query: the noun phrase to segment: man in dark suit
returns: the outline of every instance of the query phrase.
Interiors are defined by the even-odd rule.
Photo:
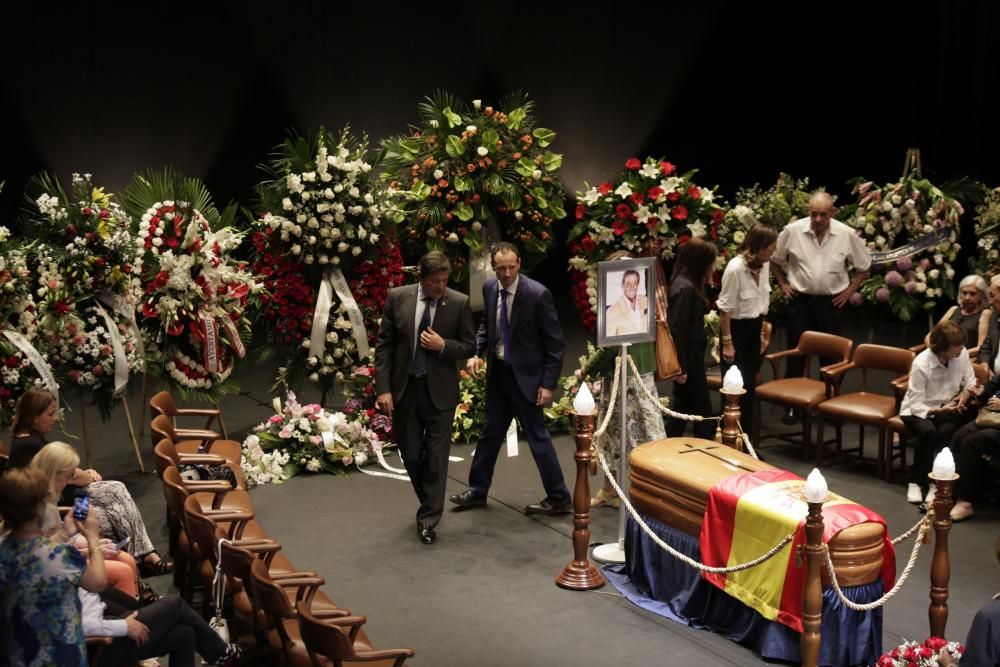
[[[519,275],[521,263],[518,249],[510,243],[500,243],[493,247],[492,264],[497,277],[486,282],[483,288],[485,312],[476,336],[476,356],[468,361],[469,372],[478,371],[487,358],[486,424],[477,444],[466,492],[450,496],[450,501],[464,508],[485,506],[498,454],[511,420],[516,416],[523,428],[547,495],[541,502],[526,506],[526,514],[560,514],[572,512],[572,498],[566,486],[556,453],[544,423],[543,407],[550,402],[561,371],[565,347],[552,295],[546,287],[526,276]]]
[[[474,351],[475,331],[468,296],[446,287],[452,268],[445,255],[437,250],[423,255],[418,264],[419,283],[389,290],[378,334],[375,359],[377,404],[393,421],[393,429],[410,479],[420,503],[416,516],[418,536],[425,545],[436,542],[436,526],[443,512],[452,424],[459,394],[457,361],[471,357]]]

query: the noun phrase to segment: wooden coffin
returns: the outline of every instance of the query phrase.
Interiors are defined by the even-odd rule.
[[[776,467],[716,442],[688,437],[679,437],[650,442],[635,448],[629,458],[630,500],[639,511],[694,537],[699,537],[709,491],[713,486],[729,476],[751,471],[772,470]],[[877,581],[881,571],[884,528],[881,524],[867,523],[850,527],[837,533],[828,544],[840,586],[855,586]],[[825,566],[822,570],[824,584],[830,584]]]

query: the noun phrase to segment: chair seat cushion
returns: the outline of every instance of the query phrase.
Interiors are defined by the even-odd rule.
[[[855,392],[834,397],[820,404],[817,409],[825,416],[838,417],[852,422],[876,425],[882,425],[891,417],[897,414],[896,402],[893,397],[865,392]]]
[[[888,419],[887,423],[887,427],[892,431],[900,433],[905,433],[906,429],[904,423],[899,415],[894,415]]]
[[[826,386],[824,382],[808,378],[785,378],[771,381],[758,386],[756,390],[757,397],[762,401],[799,409],[803,409],[815,407],[826,399]]]
[[[213,441],[207,453],[213,454],[224,458],[229,461],[239,465],[242,453],[241,446],[239,442],[231,440],[220,440]],[[196,440],[188,440],[175,443],[175,447],[178,452],[187,454],[206,453],[197,451],[202,441]]]

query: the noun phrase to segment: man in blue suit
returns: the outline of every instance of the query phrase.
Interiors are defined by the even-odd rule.
[[[526,506],[526,514],[561,514],[573,512],[572,497],[566,485],[556,453],[544,423],[543,407],[550,402],[561,371],[565,347],[552,295],[546,287],[526,276],[519,275],[521,264],[518,248],[510,243],[498,243],[492,250],[492,264],[497,277],[486,282],[483,288],[485,311],[476,336],[476,355],[466,364],[470,372],[478,371],[487,361],[486,424],[477,444],[466,491],[450,496],[449,501],[463,508],[485,507],[497,458],[511,420],[516,416],[523,428],[547,495],[541,502]]]

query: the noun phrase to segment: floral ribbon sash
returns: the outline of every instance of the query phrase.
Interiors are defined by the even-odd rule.
[[[366,359],[370,351],[368,336],[361,311],[350,289],[348,282],[340,269],[332,267],[327,269],[321,282],[313,319],[309,350],[309,355],[322,358],[326,343],[327,328],[333,301],[332,296],[336,293],[347,312],[351,324],[353,337],[355,341],[359,358]]]
[[[941,242],[949,237],[953,230],[946,228],[942,228],[927,234],[919,238],[912,242],[890,251],[871,253],[871,259],[873,264],[883,264],[893,262],[902,257],[913,255]]]
[[[117,394],[127,385],[129,372],[126,353],[117,324],[100,303],[96,303],[96,309],[103,319],[109,336],[114,355],[115,371],[115,387],[114,392]]]
[[[45,384],[49,392],[52,393],[58,406],[59,400],[59,387],[57,382],[49,365],[35,347],[23,335],[18,332],[10,330],[4,330],[3,335],[27,357]]]

